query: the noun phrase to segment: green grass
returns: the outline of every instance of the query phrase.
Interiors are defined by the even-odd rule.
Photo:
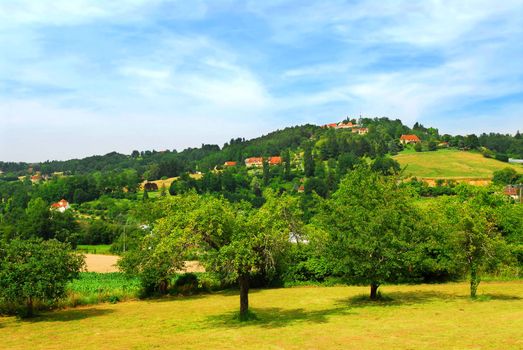
[[[405,151],[393,157],[403,166],[401,167],[406,167],[405,175],[423,178],[474,178],[478,179],[485,178],[492,178],[494,171],[503,169],[509,167],[516,169],[518,172],[523,173],[523,166],[519,165],[506,163],[492,159],[483,157],[480,153],[474,152],[468,152],[451,149],[447,149],[430,152],[412,152],[412,150]]]
[[[136,278],[130,278],[121,273],[103,273],[85,272],[80,274],[80,278],[71,282],[68,286],[68,295],[66,299],[61,302],[61,306],[71,306],[93,304],[104,302],[113,302],[127,300],[137,298],[140,290],[140,281]]]
[[[98,254],[113,255],[115,254],[110,251],[111,245],[78,245],[76,250],[81,253]]]
[[[303,287],[279,289],[253,290],[250,296],[250,304],[254,317],[248,322],[238,322],[237,313],[239,302],[237,292],[226,291],[213,294],[98,305],[45,313],[33,320],[21,321],[13,317],[0,318],[0,331],[1,347],[8,349],[233,349],[475,349],[523,349],[523,281],[506,282],[482,282],[479,287],[480,297],[475,301],[468,299],[468,283],[451,283],[447,284],[384,286],[380,288],[385,298],[378,302],[370,302],[362,295],[368,293],[368,287]]]

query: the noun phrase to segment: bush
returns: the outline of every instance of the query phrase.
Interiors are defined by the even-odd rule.
[[[503,162],[507,162],[509,161],[509,157],[505,154],[498,153],[495,155],[495,159]]]
[[[60,299],[66,296],[66,287],[68,282],[78,277],[80,271],[84,265],[84,257],[70,251],[70,246],[55,240],[44,241],[40,239],[32,239],[27,241],[13,240],[6,244],[0,246],[0,301],[16,307],[18,313],[23,316],[32,316],[36,305],[43,304],[51,305]]]
[[[193,294],[197,292],[199,288],[199,283],[197,275],[193,273],[184,273],[186,274],[179,275],[174,284],[174,293],[186,295],[189,294]]]

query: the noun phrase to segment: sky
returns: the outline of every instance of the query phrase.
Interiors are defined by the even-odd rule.
[[[342,1],[124,0],[0,0],[0,161],[37,161],[70,159],[115,151],[128,154],[135,150],[159,150],[198,147],[203,143],[220,145],[235,137],[252,138],[283,127],[309,123],[320,125],[358,116],[398,118],[411,127],[416,121],[439,129],[440,133],[463,134],[490,132],[514,133],[523,129],[523,1],[441,0]]]

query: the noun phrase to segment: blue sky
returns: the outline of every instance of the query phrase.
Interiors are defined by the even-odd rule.
[[[441,132],[466,134],[490,131],[512,133],[523,127],[523,1],[280,1],[70,0],[0,0],[0,161],[37,161],[78,157],[115,151],[181,149],[206,143],[222,144],[234,137],[254,137],[278,128],[305,123],[322,124],[341,120],[346,116],[384,116],[401,119],[410,126],[416,121],[439,128]]]

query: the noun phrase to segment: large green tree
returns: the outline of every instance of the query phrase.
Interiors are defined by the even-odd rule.
[[[408,190],[399,185],[398,178],[384,176],[372,171],[367,167],[358,167],[343,179],[337,191],[323,204],[321,212],[315,217],[315,223],[320,229],[326,256],[330,259],[338,274],[342,275],[351,283],[370,285],[370,299],[378,298],[378,288],[382,283],[395,282],[408,275],[417,258],[415,249],[421,217],[412,203],[413,198]]]
[[[248,317],[249,300],[248,295],[252,276],[261,274],[270,278],[275,271],[277,261],[289,245],[289,238],[291,234],[296,234],[300,231],[301,223],[297,200],[285,195],[278,197],[268,193],[266,203],[259,209],[254,209],[247,203],[232,204],[225,199],[211,196],[200,197],[193,194],[190,200],[193,210],[182,212],[178,211],[158,221],[157,228],[159,234],[172,236],[178,243],[179,248],[185,252],[191,250],[199,252],[201,260],[208,271],[213,271],[219,274],[225,282],[237,282],[240,289],[240,318],[244,319]]]

